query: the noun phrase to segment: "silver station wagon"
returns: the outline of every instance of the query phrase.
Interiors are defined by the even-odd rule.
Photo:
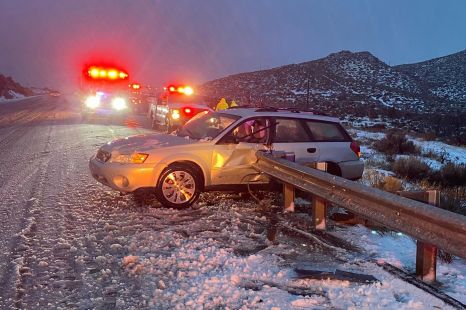
[[[268,108],[235,108],[217,112],[205,111],[196,116],[172,135],[158,133],[132,136],[110,142],[102,146],[90,160],[89,166],[93,177],[100,182],[118,191],[126,193],[149,188],[155,191],[157,198],[163,205],[173,207],[188,207],[196,201],[202,191],[215,190],[231,190],[250,183],[266,185],[270,182],[266,175],[260,174],[250,165],[256,161],[255,153],[260,150],[265,151],[280,151],[292,154],[295,162],[306,165],[312,165],[318,162],[327,162],[327,172],[352,180],[360,178],[363,172],[363,163],[359,158],[359,147],[344,129],[337,118],[329,117],[303,111]]]

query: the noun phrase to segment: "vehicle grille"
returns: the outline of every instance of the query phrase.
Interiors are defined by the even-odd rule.
[[[112,154],[106,151],[100,150],[97,152],[96,159],[102,162],[106,162],[110,159],[111,155]]]

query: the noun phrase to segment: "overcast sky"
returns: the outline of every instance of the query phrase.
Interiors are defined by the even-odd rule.
[[[422,61],[466,49],[466,1],[344,0],[339,1],[257,0],[174,0],[168,1],[140,0],[63,0],[0,0],[0,71],[27,85],[55,87],[70,90],[76,87],[84,64],[98,61],[118,64],[128,70],[133,80],[159,85],[172,81],[198,83],[231,74],[317,59],[341,50],[362,51],[366,49],[390,65]]]

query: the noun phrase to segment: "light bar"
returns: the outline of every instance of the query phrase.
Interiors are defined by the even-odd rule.
[[[96,66],[92,66],[88,68],[87,73],[88,77],[92,79],[109,80],[119,80],[117,79],[123,80],[128,78],[128,74],[125,72],[121,70],[119,70],[115,68],[109,68]]]
[[[194,92],[192,87],[188,86],[180,86],[170,85],[168,87],[168,91],[171,93],[176,93],[183,94],[189,96],[193,94]],[[167,88],[163,88],[166,89],[167,89]]]

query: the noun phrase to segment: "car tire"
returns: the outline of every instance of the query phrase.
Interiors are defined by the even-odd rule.
[[[162,173],[156,185],[155,193],[157,198],[164,206],[181,209],[189,207],[196,202],[199,197],[201,190],[201,179],[196,170],[186,165],[174,164],[165,169]]]

